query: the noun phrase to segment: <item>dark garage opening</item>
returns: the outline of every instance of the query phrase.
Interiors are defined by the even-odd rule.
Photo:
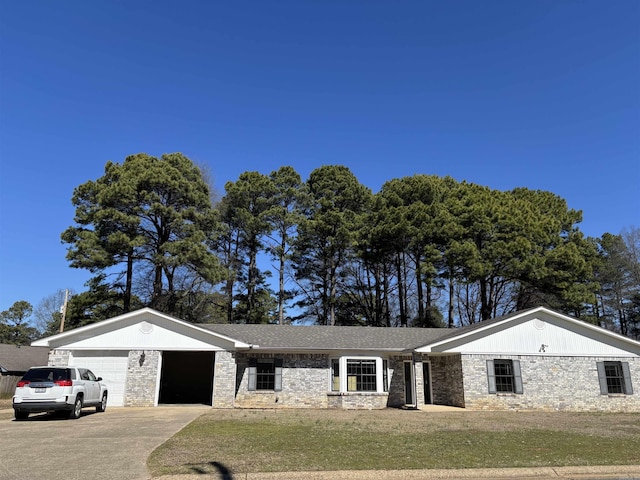
[[[214,352],[181,352],[165,351],[162,355],[162,363],[159,398],[159,403],[168,404],[201,404],[212,405],[212,397],[214,366]]]

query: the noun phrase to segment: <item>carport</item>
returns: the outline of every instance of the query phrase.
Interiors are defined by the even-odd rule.
[[[159,397],[158,404],[203,404],[212,405],[215,352],[202,351],[196,352],[174,351],[162,351]]]

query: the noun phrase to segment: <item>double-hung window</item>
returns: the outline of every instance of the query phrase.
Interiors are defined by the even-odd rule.
[[[331,359],[331,372],[330,389],[334,392],[384,392],[388,391],[388,364],[387,359],[367,357],[360,358],[356,357],[341,357]]]
[[[615,394],[625,394],[629,395],[633,394],[630,371],[628,362],[612,361],[606,361],[602,362],[597,362],[597,368],[601,393],[602,395]]]
[[[254,358],[249,359],[248,378],[248,389],[252,391],[256,390],[271,391],[278,391],[282,390],[282,359],[275,358],[269,359],[259,359]]]
[[[365,360],[347,359],[347,391],[352,392],[361,391],[366,392],[377,391],[376,370],[376,360],[369,359]]]
[[[521,375],[520,364],[519,360],[501,359],[487,360],[488,391],[492,394],[497,393],[510,393],[523,394],[523,387]]]

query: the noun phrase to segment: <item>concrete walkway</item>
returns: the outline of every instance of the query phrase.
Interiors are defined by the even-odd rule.
[[[245,473],[235,473],[225,471],[224,467],[219,467],[217,473],[186,475],[177,475],[157,477],[153,480],[455,480],[568,480],[640,480],[640,466],[598,466],[596,467],[549,467],[527,468],[491,469],[439,470],[364,471],[301,472]],[[212,470],[216,470],[216,466],[212,466]]]

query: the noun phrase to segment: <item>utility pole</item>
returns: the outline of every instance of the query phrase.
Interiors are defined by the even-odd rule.
[[[62,316],[59,331],[61,334],[64,330],[64,326],[66,315],[68,300],[68,296],[69,292],[67,288],[65,291],[65,296],[64,303],[61,310]]]

